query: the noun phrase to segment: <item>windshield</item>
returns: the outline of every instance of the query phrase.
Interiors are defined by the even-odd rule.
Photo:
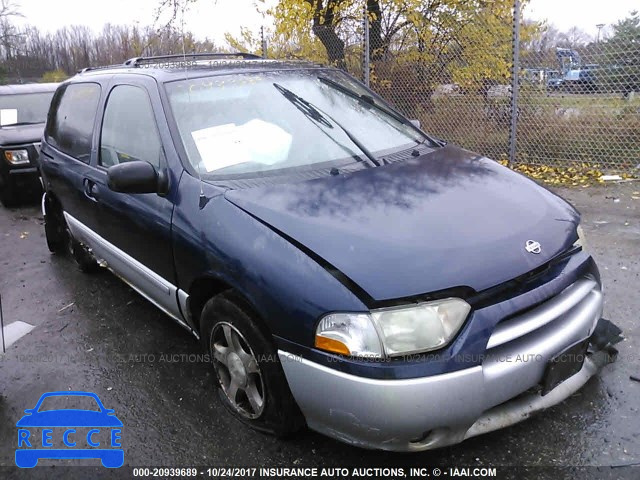
[[[167,84],[168,97],[178,130],[190,163],[202,175],[222,176],[231,175],[258,175],[262,172],[274,173],[278,170],[343,165],[410,148],[427,140],[423,134],[380,110],[323,82],[321,78],[328,78],[359,94],[372,95],[369,91],[337,70],[304,70],[238,74],[183,80]]]
[[[19,123],[42,123],[46,121],[48,111],[54,92],[46,92],[42,93],[0,95],[0,125],[4,126]]]

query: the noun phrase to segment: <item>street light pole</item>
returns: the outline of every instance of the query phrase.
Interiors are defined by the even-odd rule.
[[[600,23],[602,24],[597,24],[596,26],[598,29],[597,37],[597,41],[596,43],[600,44],[600,37],[602,28],[606,25],[604,24]]]

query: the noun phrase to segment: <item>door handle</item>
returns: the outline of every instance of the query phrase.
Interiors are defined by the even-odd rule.
[[[95,202],[98,201],[98,187],[94,181],[85,178],[83,182],[83,190],[86,197]]]

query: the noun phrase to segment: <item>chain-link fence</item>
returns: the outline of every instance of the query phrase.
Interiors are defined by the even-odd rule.
[[[407,7],[412,2],[370,1],[354,2],[343,12],[327,11],[329,5],[317,0],[313,3],[321,14],[313,18],[313,38],[321,47],[313,51],[322,58],[312,58],[339,66],[359,78],[410,118],[419,120],[424,130],[448,141],[497,159],[519,163],[564,166],[598,167],[603,170],[638,173],[640,168],[640,16],[632,12],[612,25],[598,25],[598,35],[593,38],[577,29],[562,33],[553,27],[553,17],[546,23],[532,21],[522,14],[522,2],[518,0],[451,2],[426,0]],[[281,49],[275,56],[297,56],[290,51]]]
[[[576,21],[589,16],[585,10],[608,8],[601,3],[562,0],[546,20],[529,18],[529,10],[545,3],[541,0],[273,0],[265,17],[273,21],[256,32],[244,27],[238,37],[225,36],[228,51],[252,51],[273,58],[305,59],[335,65],[358,77],[410,118],[419,120],[423,128],[435,136],[493,158],[519,164],[591,167],[640,175],[640,13],[619,11],[619,19],[597,25],[597,33],[580,31],[585,25],[563,31],[553,26],[569,9]],[[132,25],[106,25],[98,35],[83,26],[64,27],[53,33],[44,33],[32,26],[14,34],[21,44],[11,45],[9,39],[0,46],[0,81],[59,80],[86,66],[121,62],[134,56],[220,50],[210,39],[198,40],[186,30],[190,26],[179,18],[180,28],[168,24],[159,29]],[[195,0],[172,0],[163,5],[189,5]],[[580,12],[571,10],[568,4],[579,5]],[[172,8],[173,16],[181,9]]]

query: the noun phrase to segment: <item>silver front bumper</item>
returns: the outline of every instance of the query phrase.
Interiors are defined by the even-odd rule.
[[[598,283],[590,278],[582,278],[555,297],[523,315],[499,323],[489,341],[482,365],[454,372],[421,378],[401,380],[379,380],[355,376],[314,363],[283,351],[278,352],[291,390],[311,429],[351,444],[369,448],[402,451],[419,451],[457,443],[465,439],[522,421],[532,413],[559,403],[584,385],[604,362],[595,356],[586,360],[581,370],[542,397],[539,392],[522,394],[540,384],[549,360],[570,346],[590,337],[602,313],[602,295]]]

